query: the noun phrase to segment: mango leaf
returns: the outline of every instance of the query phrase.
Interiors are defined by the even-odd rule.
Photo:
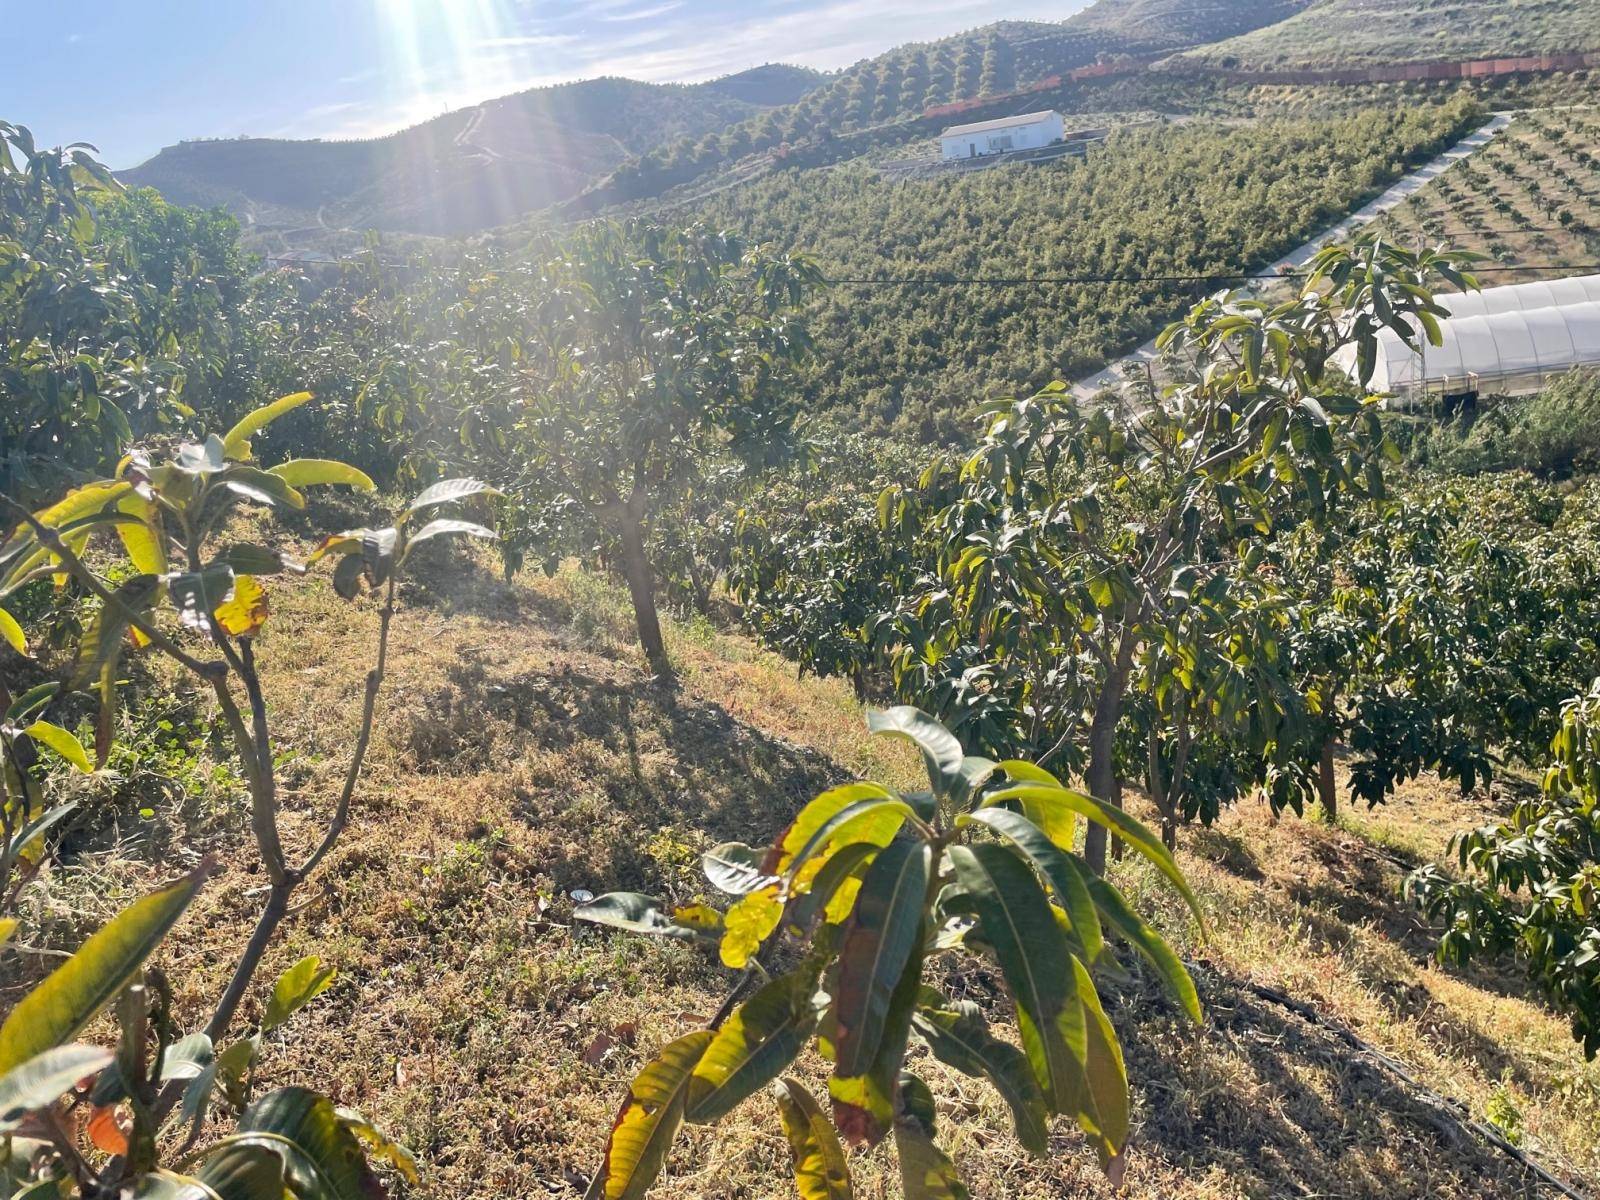
[[[871,799],[895,799],[895,793],[879,784],[862,781],[839,786],[823,791],[805,805],[768,851],[761,869],[775,876],[784,873],[796,854],[810,843],[818,830],[839,813],[852,805]]]
[[[355,1110],[341,1107],[335,1110],[340,1119],[365,1146],[369,1158],[388,1163],[412,1186],[420,1185],[420,1176],[414,1155],[405,1147],[389,1138],[361,1114]]]
[[[854,1200],[847,1160],[835,1130],[816,1100],[801,1084],[789,1077],[774,1084],[781,1122],[791,1150],[796,1187],[801,1200]]]
[[[267,1094],[250,1105],[239,1118],[240,1141],[246,1144],[268,1144],[283,1156],[285,1178],[296,1195],[317,1200],[372,1200],[385,1194],[369,1168],[360,1140],[340,1119],[330,1099],[304,1088],[290,1086]],[[267,1135],[258,1140],[249,1135]]]
[[[483,495],[498,496],[500,492],[481,481],[469,478],[458,478],[439,482],[429,487],[417,496],[403,512],[402,521],[425,509],[445,503],[464,500],[474,496]]]
[[[365,563],[363,557],[358,554],[352,554],[341,559],[335,569],[333,580],[334,591],[343,599],[352,600],[359,594],[361,582],[365,574]]]
[[[279,1027],[293,1015],[332,985],[336,972],[333,966],[324,966],[318,956],[310,954],[282,973],[276,981],[262,1023],[261,1030],[263,1034]]]
[[[355,467],[339,461],[320,459],[298,459],[290,460],[268,469],[268,473],[281,479],[291,487],[298,489],[311,486],[332,485],[347,485],[363,492],[375,491],[375,484],[366,474]]]
[[[257,580],[249,575],[234,575],[232,597],[216,607],[212,614],[216,622],[225,633],[235,637],[254,637],[264,624],[270,614],[270,603],[265,591]]]
[[[1081,1088],[1086,1036],[1084,1013],[1073,987],[1068,949],[1042,888],[1027,863],[1006,846],[985,844],[952,846],[948,852],[958,880],[968,894],[985,936],[993,948],[1018,1009],[1018,1022],[1025,1053],[1045,1095],[1054,1111],[1076,1111],[1075,1099]]]
[[[824,821],[788,860],[783,869],[786,878],[793,881],[800,877],[802,871],[813,858],[831,846],[840,846],[853,842],[867,842],[886,847],[907,819],[918,819],[916,812],[906,801],[896,796],[867,798],[847,805]]]
[[[1083,1107],[1078,1116],[1079,1125],[1092,1135],[1097,1135],[1097,1148],[1103,1169],[1109,1174],[1116,1170],[1128,1137],[1129,1125],[1129,1098],[1125,1064],[1117,1036],[1101,1005],[1091,977],[1082,963],[1075,956],[1072,961],[1077,993],[1087,1017],[1086,1087]]]
[[[55,680],[30,689],[14,700],[4,714],[6,721],[12,723],[20,723],[42,709],[61,689],[61,684]]]
[[[117,523],[116,531],[135,569],[142,574],[163,576],[168,570],[167,544],[159,510],[155,504],[136,492],[122,498],[118,503],[118,511],[136,519],[136,523]]]
[[[170,576],[165,580],[170,601],[179,614],[180,620],[187,628],[208,633],[212,627],[212,614],[234,596],[235,576],[232,568],[222,563],[214,563],[197,572],[182,572]]]
[[[19,655],[27,655],[27,643],[25,633],[21,626],[12,615],[3,609],[0,609],[0,641],[4,641]]]
[[[496,540],[498,536],[495,531],[476,523],[453,519],[437,519],[425,525],[408,539],[401,557],[402,563],[406,560],[416,546],[441,535],[456,534],[488,540]]]
[[[901,841],[882,850],[864,878],[854,911],[846,926],[838,956],[829,1034],[835,1048],[837,1074],[848,1077],[865,1073],[873,1061],[883,1034],[892,996],[908,963],[912,960],[921,929],[932,855],[929,845]]]
[[[735,903],[725,915],[723,933],[719,947],[719,956],[724,965],[732,969],[744,969],[782,920],[783,906],[778,897],[779,888],[775,885],[748,894]]]
[[[973,823],[985,824],[1014,844],[1050,885],[1068,916],[1072,933],[1090,963],[1097,958],[1103,947],[1102,931],[1085,872],[1038,827],[1021,814],[1005,808],[985,808],[958,818],[957,826]]]
[[[207,1155],[199,1178],[188,1183],[195,1190],[176,1193],[171,1200],[288,1200],[292,1194],[285,1187],[285,1157],[274,1145],[244,1142],[224,1144]],[[136,1194],[135,1200],[145,1200]]]
[[[867,714],[868,728],[871,734],[896,737],[913,742],[922,754],[932,787],[941,796],[951,793],[961,782],[964,753],[958,740],[938,721],[914,706],[902,705],[883,710],[869,710]]]
[[[931,1132],[920,1119],[907,1115],[896,1120],[894,1134],[904,1200],[970,1200],[970,1193],[961,1180],[952,1161],[933,1141]]]
[[[309,392],[300,392],[283,397],[246,415],[221,439],[221,447],[226,458],[238,461],[248,460],[253,454],[249,439],[255,434],[282,415],[312,400],[314,395]]]
[[[112,592],[120,604],[105,604],[98,610],[81,640],[68,685],[70,690],[79,690],[100,679],[106,667],[120,659],[131,622],[124,610],[146,615],[159,593],[162,581],[155,576],[141,575],[125,581]]]
[[[1043,830],[1061,850],[1071,853],[1075,845],[1077,814],[1068,809],[1046,806],[1025,800],[1018,804],[1024,815]],[[1047,770],[1025,760],[1006,760],[997,764],[997,771],[1016,781],[1042,784],[1054,788],[1063,786],[1059,780]]]
[[[86,752],[76,737],[64,728],[41,719],[25,727],[23,731],[25,735],[47,747],[85,774],[92,773],[94,768]]]
[[[125,481],[106,481],[87,485],[74,490],[57,503],[34,513],[33,517],[39,524],[59,531],[71,522],[95,513],[118,501],[133,490],[133,484]],[[22,525],[0,549],[0,562],[20,552],[23,547],[36,544],[36,538],[30,525]]]
[[[891,998],[889,1012],[877,1052],[868,1070],[862,1075],[846,1075],[835,1069],[829,1080],[829,1091],[833,1104],[834,1122],[845,1142],[860,1145],[876,1145],[889,1132],[894,1120],[902,1069],[911,1031],[911,1022],[922,987],[923,931],[919,929],[912,961],[908,963]],[[825,1049],[831,1045],[831,1038],[822,1038]]]
[[[662,910],[658,901],[642,894],[620,892],[605,894],[574,909],[574,919],[637,933],[702,941],[707,935],[707,930],[675,921]]]
[[[213,1042],[205,1032],[197,1032],[180,1039],[165,1048],[159,1064],[158,1078],[164,1081],[199,1078],[215,1061]]]
[[[213,434],[202,443],[187,443],[180,445],[173,459],[173,466],[178,473],[189,476],[204,476],[218,473],[226,468],[227,455],[223,441]]]
[[[45,1051],[6,1073],[0,1080],[0,1134],[6,1134],[16,1129],[29,1113],[48,1107],[74,1088],[79,1081],[97,1074],[112,1063],[115,1055],[97,1046],[71,1044]]]
[[[685,1116],[690,1123],[707,1124],[720,1119],[748,1097],[778,1077],[804,1047],[817,1021],[815,972],[803,969],[770,981],[739,1007],[717,1032],[694,1070],[688,1089]]]
[[[827,924],[839,924],[849,916],[859,895],[862,868],[882,850],[878,844],[862,842],[840,846],[831,855],[807,886],[804,894],[792,902],[789,911],[790,923],[803,932],[813,924],[819,912]]]
[[[913,1027],[939,1061],[972,1077],[989,1079],[1011,1110],[1017,1138],[1029,1152],[1040,1159],[1048,1156],[1047,1110],[1044,1097],[1024,1054],[1016,1047],[991,1035],[980,1008],[970,1001],[950,1002],[931,988],[925,988],[913,1019]]]
[[[727,894],[741,896],[777,882],[776,878],[761,871],[761,852],[743,843],[728,842],[716,846],[702,856],[702,866],[708,880],[719,890]]]
[[[0,949],[4,948],[10,941],[19,926],[19,922],[12,918],[0,919]]]
[[[682,1119],[691,1074],[713,1038],[711,1031],[693,1032],[665,1046],[660,1053],[631,1083],[629,1094],[615,1118],[602,1165],[585,1194],[585,1200],[642,1200],[659,1174]]]
[[[14,836],[10,845],[10,853],[15,857],[24,857],[34,861],[37,857],[35,843],[52,827],[78,809],[78,801],[69,801],[48,810],[24,826]]]
[[[1196,898],[1169,851],[1147,827],[1118,808],[1103,803],[1085,794],[1068,789],[1034,784],[1021,784],[986,795],[980,807],[989,808],[1013,801],[1036,804],[1045,809],[1070,811],[1096,822],[1123,839],[1126,843],[1154,864],[1174,885],[1204,929],[1204,918]]]
[[[1191,1019],[1198,1023],[1203,1020],[1202,1008],[1193,980],[1179,958],[1167,942],[1140,918],[1117,889],[1102,879],[1090,878],[1088,884],[1095,903],[1111,927],[1151,963],[1168,989]]]
[[[362,529],[349,531],[325,537],[312,552],[305,563],[308,567],[330,555],[346,556],[358,553],[361,549],[363,540],[369,531]]]
[[[88,939],[72,957],[20,1000],[0,1028],[0,1073],[8,1072],[30,1059],[69,1040],[130,981],[196,895],[204,876],[198,871],[131,904]]]
[[[269,507],[281,504],[297,510],[303,510],[306,505],[304,495],[277,476],[252,467],[235,465],[228,468],[219,478],[225,488],[238,496]]]
[[[230,546],[213,561],[228,566],[238,575],[269,576],[287,572],[301,574],[306,573],[306,566],[286,557],[279,551],[253,544],[241,543]]]

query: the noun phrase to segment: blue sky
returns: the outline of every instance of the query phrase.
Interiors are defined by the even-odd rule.
[[[383,134],[445,111],[530,86],[610,74],[654,81],[694,82],[775,60],[835,69],[909,40],[939,37],[999,18],[1064,19],[1088,0],[715,0],[0,0],[0,28],[7,42],[0,79],[0,119],[29,125],[41,142],[89,141],[117,168],[128,167],[181,138],[222,136],[349,137]]]

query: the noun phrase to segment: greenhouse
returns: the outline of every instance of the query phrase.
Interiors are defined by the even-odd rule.
[[[1574,367],[1600,364],[1600,274],[1585,277],[1520,284],[1470,293],[1440,295],[1436,301],[1452,315],[1440,322],[1442,345],[1414,348],[1390,331],[1382,332],[1371,389],[1413,403],[1430,396],[1461,397],[1488,394],[1516,395],[1536,391]]]

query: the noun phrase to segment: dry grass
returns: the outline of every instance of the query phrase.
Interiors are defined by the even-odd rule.
[[[569,926],[571,889],[637,888],[686,900],[702,895],[697,854],[724,837],[764,838],[824,783],[856,773],[911,783],[916,763],[896,744],[870,744],[846,689],[806,679],[739,636],[693,622],[669,633],[684,685],[676,697],[647,683],[629,641],[626,604],[613,588],[574,571],[505,585],[482,564],[440,547],[404,594],[389,689],[354,824],[270,954],[263,977],[312,952],[339,966],[337,985],[265,1046],[261,1083],[308,1082],[363,1110],[412,1146],[424,1164],[425,1196],[579,1196],[621,1089],[655,1046],[706,1019],[729,981],[700,951]],[[1133,1197],[1524,1196],[1524,1178],[1506,1159],[1469,1141],[1451,1144],[1422,1104],[1331,1036],[1237,986],[1243,978],[1283,987],[1397,1056],[1481,1118],[1497,1095],[1521,1113],[1524,1144],[1575,1179],[1600,1172],[1600,1071],[1584,1062],[1561,1021],[1525,998],[1515,979],[1449,975],[1428,964],[1426,933],[1395,895],[1405,863],[1441,852],[1448,829],[1480,818],[1482,807],[1419,783],[1387,809],[1328,826],[1240,808],[1211,831],[1187,836],[1183,859],[1207,906],[1215,936],[1202,947],[1173,899],[1131,863],[1116,870],[1142,907],[1201,961],[1207,1025],[1188,1029],[1148,981],[1136,976],[1111,988],[1135,1083],[1137,1132],[1127,1191]],[[88,924],[164,872],[159,831],[190,853],[217,852],[224,867],[164,952],[187,1024],[197,1023],[247,933],[256,900],[245,831],[222,794],[163,801],[153,822],[124,815],[74,844],[75,859],[38,891],[29,915],[34,942],[69,946]],[[262,649],[289,779],[287,838],[309,841],[335,788],[377,622],[369,603],[351,612],[317,579],[274,589],[275,613]],[[1026,1160],[992,1091],[921,1061],[942,1100],[943,1134],[979,1198],[1110,1196],[1075,1134],[1061,1130],[1051,1164]],[[752,1100],[718,1129],[687,1132],[657,1195],[721,1200],[788,1195],[783,1138],[766,1103]],[[898,1196],[886,1154],[861,1160],[859,1196]],[[948,982],[968,995],[1001,1004],[981,970]]]

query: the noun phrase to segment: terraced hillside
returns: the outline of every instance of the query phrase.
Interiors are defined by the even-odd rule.
[[[1444,243],[1483,255],[1484,283],[1492,285],[1558,277],[1600,262],[1600,111],[1577,109],[1527,113],[1474,159],[1457,165],[1386,216],[1376,228],[1402,243]]]
[[[1289,19],[1219,42],[1184,57],[1198,63],[1247,67],[1318,66],[1453,59],[1600,49],[1600,5],[1587,0],[1363,0],[1321,0]]]

